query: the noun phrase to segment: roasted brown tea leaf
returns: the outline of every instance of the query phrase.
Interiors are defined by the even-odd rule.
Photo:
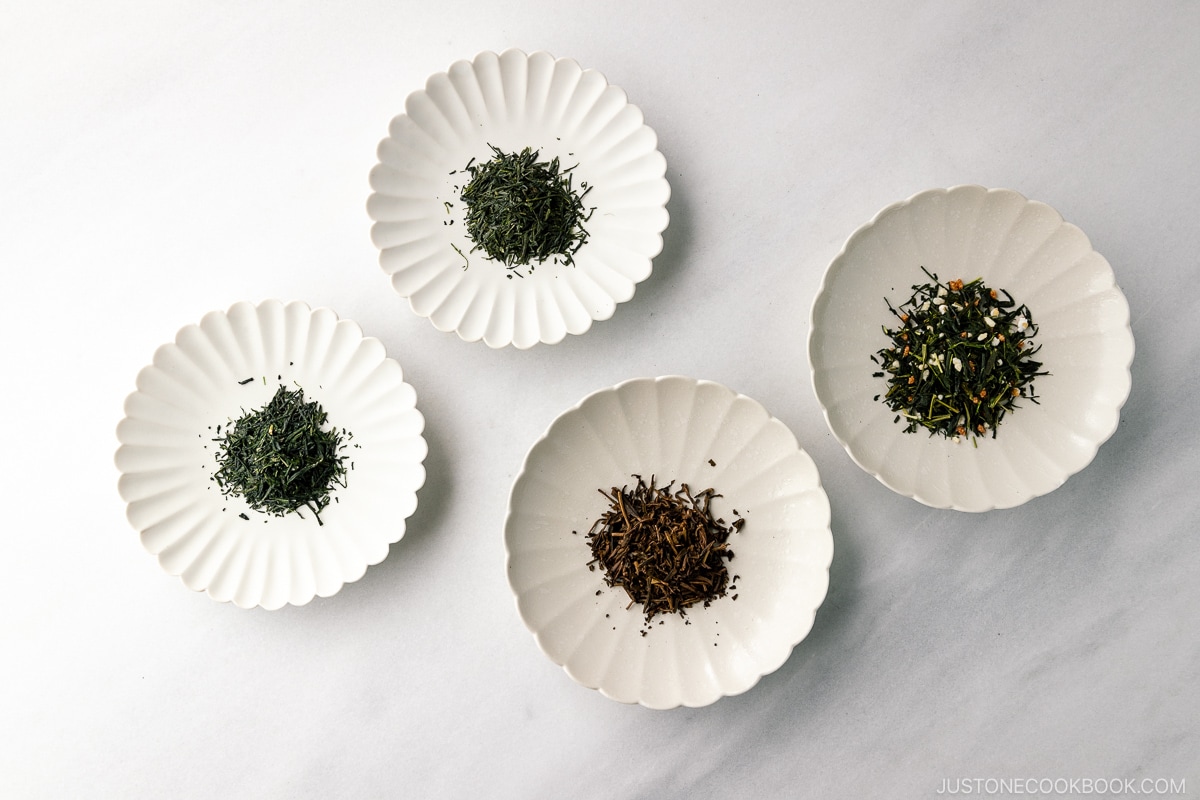
[[[634,475],[636,486],[597,490],[609,501],[610,507],[593,525],[587,535],[593,558],[589,566],[598,565],[603,571],[607,585],[623,587],[633,603],[642,604],[647,623],[657,615],[668,613],[685,614],[686,609],[698,603],[708,606],[713,600],[725,595],[731,580],[725,563],[734,557],[727,543],[730,534],[741,530],[744,520],[739,517],[730,524],[713,518],[711,500],[720,496],[710,488],[694,494],[686,483],[674,490],[674,482],[659,488],[653,475],[648,484],[640,475]]]

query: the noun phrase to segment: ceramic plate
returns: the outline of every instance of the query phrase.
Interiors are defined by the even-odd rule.
[[[1051,207],[1008,190],[963,186],[923,192],[885,209],[853,234],[829,267],[814,302],[808,348],[814,389],[831,430],[857,464],[894,491],[935,507],[977,511],[1016,506],[1055,489],[1093,460],[1099,446],[1113,434],[1131,385],[1130,367],[1134,351],[1128,305],[1106,260],[1093,249],[1087,237]],[[1018,303],[1026,303],[1038,328],[1039,358],[1051,374],[1035,379],[1040,404],[1023,401],[1004,418],[995,435],[956,442],[921,431],[907,435],[885,403],[872,399],[887,388],[869,357],[889,342],[881,329],[894,323],[884,298],[898,305],[909,298],[912,285],[926,283],[922,265],[944,280],[982,278],[989,287],[1007,290]]]
[[[416,509],[416,492],[424,482],[424,421],[398,363],[386,356],[383,345],[328,309],[311,310],[305,303],[268,301],[261,304],[237,303],[225,312],[213,312],[179,331],[174,342],[160,347],[136,379],[137,390],[125,400],[125,417],[116,429],[120,445],[114,458],[120,471],[119,490],[142,543],[168,573],[180,576],[188,587],[242,607],[278,608],[333,594],[387,556],[390,545],[404,536],[406,519]],[[349,463],[345,487],[337,487],[320,523],[308,512],[277,517],[251,510],[242,498],[224,496],[211,478],[216,468],[216,429],[266,404],[281,384],[303,388],[305,399],[318,401],[327,412],[329,424],[354,436],[345,452]]]
[[[829,505],[815,466],[788,428],[753,400],[715,383],[680,377],[632,380],[592,394],[560,416],[531,449],[512,489],[505,531],[509,578],[520,614],[542,650],[577,682],[614,699],[660,709],[710,704],[722,696],[742,693],[780,666],[809,631],[826,593],[833,548]],[[710,487],[723,496],[712,503],[715,514],[729,520],[734,509],[746,519],[743,529],[729,538],[737,591],[704,606],[692,606],[684,617],[674,614],[656,616],[644,637],[644,615],[622,589],[606,586],[602,572],[588,570],[591,553],[585,534],[609,506],[597,490],[636,484],[632,474],[689,484],[694,493]]]
[[[655,133],[643,123],[643,113],[600,73],[546,53],[509,50],[499,55],[487,51],[429,78],[425,89],[411,94],[378,149],[379,164],[371,171],[368,210],[382,267],[396,292],[408,299],[415,313],[468,341],[484,340],[489,346],[526,348],[588,331],[594,320],[607,320],[650,274],[652,259],[661,251],[670,191]],[[543,162],[558,157],[563,169],[574,165],[574,186],[590,185],[584,206],[595,209],[585,226],[590,236],[568,266],[547,261],[533,269],[510,270],[478,249],[466,230],[460,192],[469,176],[463,171],[470,162],[483,163],[494,157],[491,145],[511,154],[530,146]]]

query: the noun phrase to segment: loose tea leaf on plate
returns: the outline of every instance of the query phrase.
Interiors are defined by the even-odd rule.
[[[630,606],[641,603],[647,623],[658,614],[680,613],[697,603],[707,606],[714,600],[725,595],[732,583],[726,563],[735,557],[727,545],[730,535],[741,530],[745,522],[740,516],[728,524],[712,516],[711,501],[718,496],[711,487],[694,494],[686,483],[674,490],[674,482],[659,488],[653,475],[649,483],[636,474],[636,486],[597,490],[609,501],[609,508],[593,525],[587,535],[593,558],[589,565],[603,570],[607,585],[622,587],[630,597]]]
[[[318,402],[305,400],[303,389],[290,390],[281,385],[271,400],[262,408],[245,414],[228,426],[224,434],[213,440],[220,444],[216,457],[219,466],[213,477],[224,495],[243,497],[252,510],[278,516],[309,508],[321,525],[320,513],[330,502],[331,494],[337,486],[347,486],[342,436],[345,432],[327,426],[327,413]]]
[[[891,343],[870,357],[882,369],[873,376],[887,378],[887,394],[875,395],[897,413],[895,422],[904,421],[906,434],[922,429],[954,440],[991,434],[994,439],[1005,414],[1017,408],[1017,399],[1039,402],[1032,386],[1037,376],[1049,375],[1034,357],[1042,347],[1031,342],[1038,332],[1027,305],[1019,305],[1006,290],[990,288],[979,278],[966,283],[959,279],[944,283],[922,266],[931,283],[912,285],[913,295],[897,308],[884,299],[900,324],[883,330]]]
[[[490,160],[481,164],[469,163],[465,169],[471,177],[462,190],[460,199],[466,204],[465,223],[467,232],[475,243],[470,252],[482,249],[488,256],[510,268],[541,263],[554,256],[565,265],[573,265],[573,256],[590,236],[582,225],[590,218],[591,210],[585,210],[581,199],[592,189],[585,183],[581,184],[582,193],[575,192],[571,167],[562,170],[557,156],[548,162],[539,161],[539,152],[527,147],[518,153],[507,153],[490,144],[495,156]]]

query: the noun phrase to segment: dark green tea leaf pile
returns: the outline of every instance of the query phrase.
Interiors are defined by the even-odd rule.
[[[593,525],[587,536],[593,557],[589,568],[601,567],[608,585],[623,587],[632,601],[642,605],[647,623],[657,614],[678,613],[697,603],[708,604],[732,588],[726,563],[734,557],[727,543],[729,536],[742,528],[744,521],[739,517],[730,524],[713,517],[710,505],[713,498],[719,496],[710,488],[693,495],[686,483],[675,491],[673,482],[663,487],[656,486],[654,477],[647,484],[641,476],[635,475],[637,486],[599,490],[609,503],[609,508]]]
[[[558,257],[565,265],[573,264],[573,256],[588,239],[589,234],[583,227],[591,212],[585,212],[582,199],[592,187],[582,184],[583,193],[577,194],[572,186],[572,167],[561,171],[558,157],[548,162],[539,161],[539,152],[527,147],[519,153],[505,153],[495,146],[490,146],[496,156],[484,164],[469,164],[465,169],[472,177],[462,190],[460,199],[466,204],[465,226],[475,245],[470,252],[482,249],[491,258],[510,268],[544,262],[547,258]]]
[[[221,444],[216,457],[219,467],[213,477],[225,496],[242,496],[253,510],[278,516],[308,508],[322,525],[319,514],[330,502],[331,493],[337,485],[346,486],[341,434],[333,428],[326,429],[327,414],[318,402],[305,400],[302,389],[290,390],[281,385],[271,400],[261,409],[245,414],[233,423],[217,441]]]
[[[932,282],[913,286],[913,295],[898,308],[887,305],[900,324],[883,330],[891,343],[870,358],[883,369],[873,375],[887,378],[887,393],[875,396],[897,412],[895,423],[904,420],[907,434],[921,429],[953,439],[989,435],[993,437],[1006,413],[1015,409],[1018,398],[1038,402],[1032,386],[1035,377],[1048,374],[1034,357],[1041,348],[1031,342],[1038,330],[1026,305],[1018,305],[1007,291],[988,288],[981,280],[940,282],[936,275],[921,267]]]

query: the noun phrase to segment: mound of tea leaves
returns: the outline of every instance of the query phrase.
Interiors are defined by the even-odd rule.
[[[247,413],[232,423],[216,441],[220,444],[216,459],[219,466],[213,477],[224,495],[242,497],[253,510],[278,516],[308,508],[322,525],[319,514],[329,503],[335,487],[346,485],[345,457],[342,453],[342,434],[327,425],[327,413],[318,402],[305,400],[303,389],[290,390],[281,385],[270,401],[260,409]]]
[[[633,603],[642,605],[647,623],[658,614],[681,613],[698,602],[706,606],[732,588],[727,563],[735,556],[728,546],[729,535],[742,529],[745,520],[739,517],[729,524],[712,516],[711,501],[718,496],[711,487],[694,495],[686,483],[673,490],[674,483],[658,487],[653,476],[648,484],[641,476],[635,475],[636,486],[598,490],[609,501],[609,508],[593,525],[587,535],[593,558],[589,567],[599,566],[608,585],[623,587]]]
[[[582,198],[592,188],[584,183],[581,194],[573,189],[571,168],[562,171],[557,156],[548,162],[539,161],[539,152],[527,147],[518,153],[507,153],[491,145],[495,157],[482,164],[469,164],[465,169],[471,176],[459,197],[466,204],[465,223],[468,234],[475,243],[472,252],[481,249],[491,258],[509,267],[541,263],[554,256],[567,265],[573,264],[573,256],[588,239],[589,233],[582,227],[591,214],[584,209]]]
[[[931,282],[912,286],[913,295],[897,308],[887,303],[898,324],[883,331],[890,343],[870,357],[882,369],[873,375],[887,380],[887,392],[876,396],[896,412],[895,422],[904,424],[907,434],[923,429],[954,440],[989,435],[994,438],[1005,415],[1015,410],[1020,399],[1038,402],[1033,386],[1035,378],[1048,374],[1036,356],[1041,347],[1033,342],[1038,330],[1028,306],[1017,303],[1006,290],[988,287],[982,280],[941,282],[936,275],[923,268]]]

